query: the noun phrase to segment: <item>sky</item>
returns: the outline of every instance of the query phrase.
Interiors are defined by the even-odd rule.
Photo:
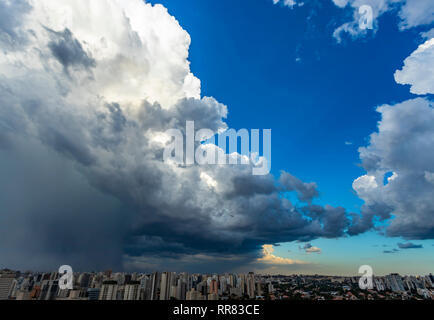
[[[145,3],[140,0],[60,1],[0,0],[0,165],[0,257],[0,267],[54,270],[67,263],[75,270],[118,269],[140,271],[166,270],[200,272],[253,271],[260,272],[356,275],[360,265],[371,265],[376,273],[428,274],[434,270],[434,112],[432,104],[434,81],[434,4],[429,0],[405,0],[245,1],[155,0]],[[174,127],[183,130],[188,120],[194,120],[197,126],[218,132],[226,128],[272,129],[272,170],[269,176],[252,176],[250,168],[239,166],[204,166],[181,167],[162,162],[163,132]],[[372,6],[373,30],[360,30],[358,9],[362,5]]]

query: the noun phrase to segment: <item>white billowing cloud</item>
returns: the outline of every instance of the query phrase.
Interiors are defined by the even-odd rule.
[[[262,257],[257,259],[258,262],[267,264],[276,265],[287,265],[302,264],[306,264],[308,263],[300,260],[295,260],[288,258],[284,258],[277,256],[273,254],[275,250],[273,245],[263,245],[262,248],[263,248],[262,253]]]
[[[378,184],[377,184],[375,176],[364,175],[356,179],[353,183],[353,188],[358,194],[362,194],[372,192],[372,190],[378,188]]]
[[[132,103],[145,99],[151,103],[158,101],[164,108],[174,105],[179,99],[193,97],[200,98],[200,81],[191,74],[187,58],[190,41],[190,36],[181,28],[176,20],[167,13],[167,9],[160,5],[152,6],[140,0],[130,0],[126,1],[116,0],[98,0],[87,3],[73,0],[64,0],[60,2],[55,2],[48,0],[34,0],[29,2],[34,9],[32,14],[27,17],[24,27],[37,31],[38,46],[42,46],[45,32],[41,25],[56,31],[62,31],[67,27],[81,43],[85,51],[89,53],[99,63],[93,71],[94,81],[88,83],[92,86],[92,91],[110,101],[115,100],[119,103]]]
[[[275,243],[302,239],[307,241],[320,237],[334,238],[344,235],[349,223],[344,209],[331,207],[297,208],[280,195],[285,192],[296,192],[301,201],[308,201],[317,196],[316,185],[304,183],[292,176],[282,185],[271,176],[252,176],[252,165],[179,166],[163,162],[163,148],[168,142],[166,130],[175,128],[185,131],[186,121],[195,121],[196,128],[207,128],[216,133],[226,128],[227,107],[211,97],[201,97],[199,80],[191,73],[188,58],[190,37],[162,5],[152,5],[139,0],[22,0],[12,1],[0,0],[0,46],[0,161],[9,178],[0,180],[0,189],[8,190],[11,183],[19,184],[13,190],[36,189],[41,195],[39,201],[46,206],[37,207],[17,191],[0,195],[8,198],[10,204],[1,217],[7,223],[0,223],[0,243],[8,243],[7,248],[0,247],[0,255],[11,260],[22,252],[22,246],[30,241],[25,236],[26,228],[33,228],[35,220],[44,239],[35,237],[39,248],[46,248],[51,261],[65,263],[61,253],[67,251],[79,260],[80,254],[88,249],[75,239],[80,235],[82,220],[74,218],[74,209],[66,212],[47,209],[53,195],[52,188],[44,187],[45,172],[36,170],[48,161],[37,156],[56,154],[60,163],[64,162],[73,177],[60,186],[55,195],[72,193],[70,199],[78,198],[84,184],[118,204],[116,220],[100,218],[93,237],[113,240],[116,254],[133,258],[152,252],[156,255],[167,253],[187,254],[255,252],[264,243]],[[109,212],[106,200],[103,205],[82,203],[80,216],[90,216],[95,212]],[[28,180],[12,179],[30,167],[36,177]],[[18,223],[21,232],[9,227],[14,219],[20,219],[28,224]],[[104,252],[104,243],[95,242],[94,252]],[[59,250],[50,250],[52,243],[59,241]],[[29,149],[29,155],[24,156],[16,150]],[[26,147],[19,149],[18,141],[26,141]],[[207,149],[213,146],[197,144],[198,148]],[[68,181],[73,184],[76,179],[80,184],[68,187]],[[57,232],[67,235],[60,241]],[[104,222],[111,221],[109,229]]]
[[[382,221],[394,216],[386,230],[387,234],[391,236],[400,236],[410,239],[434,239],[434,185],[432,181],[434,169],[434,110],[432,101],[418,97],[392,106],[386,105],[377,108],[382,117],[378,127],[378,132],[372,134],[369,146],[359,149],[363,167],[367,170],[367,175],[359,178],[354,182],[353,186],[359,197],[365,201],[362,211],[362,217],[355,217],[355,224],[349,233],[360,233],[373,227],[373,219],[376,215]],[[386,184],[381,183],[388,172],[394,172]]]
[[[434,37],[419,46],[417,50],[412,53],[404,62],[404,67],[400,70],[396,71],[395,76],[396,82],[405,85],[411,85],[410,91],[415,94],[434,94]]]

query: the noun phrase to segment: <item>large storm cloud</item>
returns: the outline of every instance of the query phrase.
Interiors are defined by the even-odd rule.
[[[147,257],[157,261],[178,261],[185,268],[189,261],[197,265],[200,258],[208,264],[210,257],[220,257],[223,268],[256,260],[262,245],[295,240],[307,241],[320,237],[330,238],[344,236],[349,223],[345,209],[315,206],[310,203],[318,194],[315,183],[305,183],[286,173],[278,180],[270,176],[252,176],[249,166],[180,166],[164,163],[162,157],[166,141],[162,132],[172,128],[184,129],[186,120],[195,121],[196,128],[209,128],[216,133],[226,128],[227,107],[210,97],[201,97],[200,82],[190,71],[188,56],[190,37],[163,6],[146,4],[140,0],[43,0],[0,1],[2,19],[0,23],[0,166],[1,173],[0,254],[3,263],[11,267],[52,268],[66,263],[83,268],[120,268],[124,265],[147,268]],[[299,198],[297,206],[281,195],[295,191]]]

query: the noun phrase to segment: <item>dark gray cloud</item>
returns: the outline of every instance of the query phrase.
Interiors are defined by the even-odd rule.
[[[122,205],[118,200],[91,187],[85,178],[77,171],[73,162],[68,160],[34,140],[16,137],[12,139],[13,148],[4,149],[0,148],[0,170],[2,178],[0,182],[0,244],[1,267],[20,268],[31,268],[42,271],[55,270],[63,263],[73,265],[75,270],[100,270],[106,268],[122,268],[122,239],[126,230],[127,219],[122,213]]]
[[[307,253],[321,253],[321,249],[312,245],[311,243],[306,243],[305,245],[301,246],[299,246],[299,249],[306,252]]]
[[[399,252],[399,250],[398,249],[394,249],[392,250],[387,250],[383,251],[383,253],[388,254],[393,254]]]
[[[285,187],[287,191],[295,191],[299,199],[304,202],[311,203],[313,199],[319,196],[316,183],[306,183],[286,172],[282,172],[281,176],[279,181],[281,185]]]
[[[74,37],[70,30],[66,28],[63,32],[57,32],[47,28],[51,36],[51,40],[48,44],[48,46],[51,51],[53,55],[63,66],[67,73],[70,67],[74,67],[83,68],[88,70],[96,66],[96,61],[87,54],[84,50],[81,43]]]
[[[408,243],[398,243],[398,247],[401,249],[419,249],[423,248],[423,245],[420,245],[414,244],[410,242]]]

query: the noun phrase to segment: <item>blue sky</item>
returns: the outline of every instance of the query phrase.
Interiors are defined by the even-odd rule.
[[[399,31],[396,11],[388,12],[378,18],[378,30],[356,40],[344,35],[343,43],[337,43],[332,31],[352,17],[352,8],[340,9],[330,1],[315,1],[293,9],[280,5],[273,5],[271,0],[249,1],[248,5],[243,1],[160,0],[150,2],[163,4],[188,32],[192,39],[190,58],[192,71],[202,82],[202,95],[215,97],[229,108],[228,125],[233,128],[269,128],[273,130],[272,169],[276,177],[281,169],[290,172],[304,181],[314,181],[319,185],[320,197],[315,203],[344,207],[350,211],[359,213],[363,202],[352,189],[353,181],[365,173],[360,166],[358,147],[367,145],[369,135],[376,130],[380,116],[375,110],[377,106],[414,98],[408,87],[396,83],[393,76],[396,70],[402,67],[404,60],[424,41],[418,34],[431,28],[425,26]],[[379,272],[388,272],[392,265],[401,272],[429,272],[434,264],[432,241],[417,241],[425,248],[402,251],[396,254],[383,254],[384,249],[395,247],[402,239],[385,237],[372,232],[348,239],[328,240],[316,240],[313,244],[321,248],[322,254],[307,256],[298,249],[298,243],[287,244],[277,247],[275,253],[281,256],[314,261],[321,265],[320,271],[351,273],[368,260]]]

